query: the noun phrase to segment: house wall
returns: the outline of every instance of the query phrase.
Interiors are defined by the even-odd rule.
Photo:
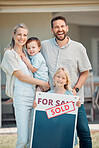
[[[93,59],[91,58],[93,57],[92,54],[92,50],[95,50],[93,49],[92,48],[92,39],[95,38],[99,38],[99,27],[97,26],[79,26],[80,30],[80,39],[81,41],[87,49],[87,51],[89,58],[92,64]],[[96,55],[97,56],[96,54],[94,57],[94,59]],[[94,67],[93,68],[94,70]]]
[[[12,36],[12,31],[14,26],[19,23],[25,23],[29,29],[30,33],[29,31],[29,36],[36,36],[40,38],[42,40],[48,38],[52,37],[51,36],[50,25],[50,21],[52,17],[52,14],[50,13],[24,13],[26,14],[18,13],[0,13],[0,37],[1,47],[3,51],[3,48],[7,46],[10,41],[10,37]]]
[[[52,37],[52,35],[50,29],[50,21],[52,17],[52,14],[50,13],[28,13],[24,14],[20,13],[12,14],[13,13],[1,14],[0,12],[0,40],[1,48],[0,46],[1,56],[2,56],[3,49],[9,44],[12,36],[12,32],[15,25],[19,23],[25,23],[29,29],[29,33],[28,37],[32,36],[36,36],[37,37],[41,39],[39,40],[42,40],[47,39]]]
[[[93,62],[95,59],[95,57],[98,55],[94,54],[97,52],[92,52],[93,49],[95,51],[94,47],[92,50],[92,39],[96,39],[98,38],[99,40],[99,27],[97,26],[86,26],[82,25],[84,26],[73,24],[69,24],[69,28],[68,37],[69,35],[71,39],[81,42],[85,47],[90,61],[91,62],[94,74],[95,74],[96,68],[97,70],[97,65],[95,65],[95,63],[93,67]]]
[[[79,25],[73,24],[71,24],[67,23],[69,27],[69,30],[67,35],[73,40],[78,41],[80,41],[80,34]]]

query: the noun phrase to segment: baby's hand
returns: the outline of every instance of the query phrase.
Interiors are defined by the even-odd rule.
[[[34,99],[33,104],[33,108],[36,108],[37,104]]]
[[[77,107],[78,105],[78,109],[81,105],[81,102],[79,101],[77,101],[76,104]]]

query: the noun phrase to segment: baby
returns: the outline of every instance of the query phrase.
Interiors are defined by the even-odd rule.
[[[41,43],[39,39],[36,37],[32,37],[28,39],[26,43],[26,46],[27,52],[30,58],[30,62],[27,58],[28,57],[22,56],[22,60],[24,61],[27,66],[33,73],[34,78],[42,80],[48,82],[48,68],[47,68],[45,60],[43,56],[40,51],[41,47]],[[38,86],[37,89],[37,91],[41,91],[42,89],[42,88]]]

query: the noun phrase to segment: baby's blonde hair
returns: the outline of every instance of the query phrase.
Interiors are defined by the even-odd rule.
[[[65,68],[58,68],[54,75],[55,76],[58,72],[63,71],[65,73],[67,81],[66,85],[64,85],[64,88],[70,90],[71,92],[72,88],[71,90],[71,84],[70,75],[67,69]],[[54,86],[55,88],[55,83]]]

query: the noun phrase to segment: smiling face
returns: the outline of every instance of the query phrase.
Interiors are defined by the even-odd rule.
[[[60,41],[63,41],[66,37],[68,30],[68,25],[65,25],[67,24],[63,21],[65,20],[59,20],[61,19],[55,21],[53,22],[53,26],[52,30],[51,28],[52,32],[56,38],[57,39]]]
[[[67,83],[67,79],[66,75],[64,71],[58,71],[54,76],[53,78],[55,86],[56,87],[63,87],[64,89],[64,85],[68,84]]]
[[[26,45],[25,44],[27,40],[27,37],[28,33],[27,29],[22,28],[18,28],[16,32],[17,33],[13,33],[13,37],[15,42],[15,45],[20,46]]]
[[[27,43],[27,51],[29,55],[33,56],[40,52],[41,45],[39,48],[38,45],[36,41],[32,41],[29,43]]]

